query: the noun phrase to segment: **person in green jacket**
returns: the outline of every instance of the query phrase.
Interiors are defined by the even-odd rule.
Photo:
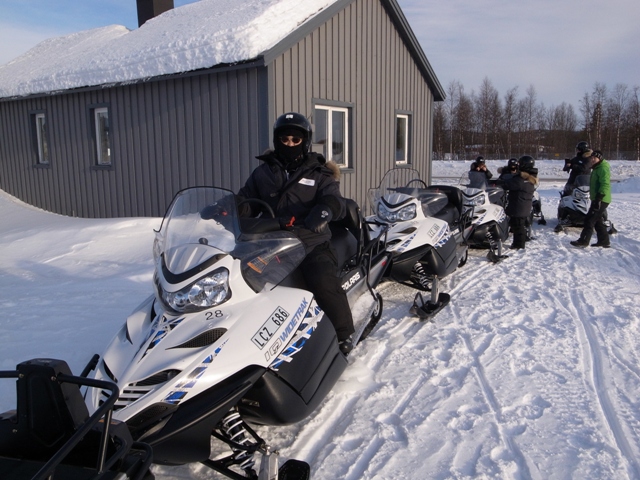
[[[590,164],[592,171],[590,179],[590,198],[591,202],[589,210],[586,215],[582,232],[578,240],[569,242],[574,246],[580,248],[588,247],[594,228],[597,235],[597,242],[590,246],[609,248],[610,244],[608,229],[604,222],[606,215],[606,210],[611,201],[610,166],[608,162],[604,159],[601,151],[597,150],[588,150],[582,155]]]

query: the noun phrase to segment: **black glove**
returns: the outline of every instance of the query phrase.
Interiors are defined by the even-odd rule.
[[[225,208],[218,204],[213,204],[205,207],[200,211],[200,215],[202,219],[207,220],[211,220],[217,218],[221,216],[226,216],[227,212]]]
[[[319,204],[312,208],[312,209],[305,219],[304,223],[304,227],[316,233],[323,233],[328,228],[328,224],[331,220],[333,216],[330,208],[322,204]]]

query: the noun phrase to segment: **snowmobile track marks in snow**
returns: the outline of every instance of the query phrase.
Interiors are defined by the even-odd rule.
[[[628,442],[627,437],[630,432],[626,432],[616,414],[616,410],[612,404],[612,400],[608,392],[612,387],[607,380],[612,378],[603,360],[602,349],[607,350],[606,341],[596,325],[592,325],[588,319],[592,316],[588,311],[589,300],[573,292],[572,297],[572,303],[569,307],[572,311],[572,317],[578,321],[584,336],[581,340],[585,358],[584,366],[590,370],[585,372],[585,379],[590,380],[592,389],[612,437],[626,465],[630,478],[640,478],[640,468],[636,460],[637,454]]]

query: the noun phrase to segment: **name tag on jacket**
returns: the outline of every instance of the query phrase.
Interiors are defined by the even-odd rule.
[[[315,184],[315,180],[313,179],[309,179],[303,178],[298,182],[301,184],[309,186],[314,186]]]

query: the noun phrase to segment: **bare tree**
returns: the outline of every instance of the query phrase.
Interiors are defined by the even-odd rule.
[[[501,113],[501,107],[498,91],[486,76],[482,83],[478,94],[475,98],[475,111],[477,119],[478,132],[482,153],[486,155],[488,152],[497,153],[499,142],[498,138]]]
[[[472,98],[462,92],[460,96],[456,113],[456,131],[458,150],[464,158],[462,159],[467,159],[467,145],[471,145],[473,142],[473,125],[474,111]]]
[[[513,157],[524,154],[538,155],[547,152],[557,157],[560,153],[571,154],[576,141],[587,140],[593,148],[598,148],[609,158],[635,158],[640,160],[640,87],[618,84],[610,91],[605,84],[596,82],[590,92],[586,92],[581,100],[578,115],[571,104],[564,103],[547,108],[538,99],[535,87],[530,85],[524,98],[518,98],[518,87],[511,88],[502,99],[489,79],[484,78],[477,95],[473,91],[466,95],[463,85],[458,81],[450,82],[446,103],[434,109],[434,147],[440,157],[447,151],[466,159],[471,152],[474,157],[479,151],[486,155]]]
[[[512,136],[514,132],[516,123],[516,116],[517,112],[516,108],[517,102],[517,93],[518,87],[516,86],[508,90],[504,98],[503,123],[503,128],[506,144],[506,152],[508,157],[512,158]]]
[[[620,159],[620,152],[621,134],[623,126],[624,115],[629,103],[631,96],[627,86],[623,84],[617,84],[614,89],[609,99],[607,111],[607,115],[611,121],[615,145],[616,159]]]
[[[631,99],[628,111],[628,115],[631,133],[632,141],[635,153],[636,160],[640,161],[640,86],[634,86],[631,93]]]
[[[446,101],[446,110],[448,123],[449,137],[449,151],[453,157],[455,150],[455,146],[454,144],[456,136],[455,130],[456,126],[457,113],[461,96],[463,95],[464,89],[459,81],[454,80],[450,82],[447,92],[448,94]]]
[[[445,106],[442,102],[436,102],[434,109],[433,127],[434,133],[434,143],[435,159],[444,159],[444,148],[446,140],[446,136],[447,114]]]
[[[595,82],[591,98],[593,108],[592,111],[592,118],[591,122],[592,140],[593,144],[597,146],[596,148],[603,149],[604,117],[604,108],[606,104],[607,94],[607,88],[605,84],[599,82]]]

